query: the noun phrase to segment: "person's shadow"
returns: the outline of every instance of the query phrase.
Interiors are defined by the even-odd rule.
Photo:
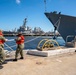
[[[13,61],[13,59],[6,59],[2,64],[2,66],[0,63],[0,69],[2,69],[4,64],[6,64],[10,61]]]
[[[6,59],[5,61],[7,62],[12,61],[14,60],[12,59]]]

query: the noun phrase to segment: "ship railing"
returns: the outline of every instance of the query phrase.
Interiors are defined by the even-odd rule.
[[[66,38],[66,42],[70,42],[75,39],[73,38],[76,36],[72,35],[68,35]],[[70,38],[72,38],[72,40],[70,41],[67,40]]]
[[[66,37],[66,41],[65,46],[70,47],[75,47],[75,41],[74,40],[75,36],[73,35],[69,35]]]

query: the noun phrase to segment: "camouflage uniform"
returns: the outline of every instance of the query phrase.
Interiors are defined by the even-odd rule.
[[[0,44],[0,64],[1,64],[5,61],[5,57],[4,48],[4,44]],[[0,40],[6,41],[6,39],[2,36],[0,36]]]
[[[23,53],[24,43],[20,43],[22,44],[17,44],[17,47],[15,55],[15,59],[12,61],[17,61],[18,54],[20,53],[21,57],[22,60],[23,58]],[[16,39],[15,40],[16,42],[21,40],[21,38],[19,37]]]
[[[17,59],[19,52],[22,58],[23,56],[23,52],[24,44],[19,44],[17,47],[15,55],[15,59]]]

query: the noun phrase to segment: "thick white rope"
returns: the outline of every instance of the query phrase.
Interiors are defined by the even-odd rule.
[[[5,42],[5,45],[8,47],[5,47],[11,49],[11,51],[15,51],[11,48],[16,46],[18,45],[8,46]],[[27,43],[37,39],[37,38],[42,37],[40,36],[38,37],[37,37],[33,39],[27,41],[24,43]],[[14,39],[10,39],[12,40],[7,40],[10,41],[14,41]]]
[[[5,43],[4,44],[12,51],[14,51],[10,46]]]

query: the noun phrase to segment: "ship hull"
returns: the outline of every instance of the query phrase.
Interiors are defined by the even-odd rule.
[[[76,35],[76,17],[73,17],[73,16],[68,16],[69,15],[57,14],[57,13],[53,13],[51,12],[51,13],[45,13],[46,16],[50,21],[52,23],[54,27],[56,26],[58,27],[57,30],[60,34],[61,35],[65,42],[68,36],[71,36],[71,38],[69,39],[69,41],[72,41]],[[57,23],[58,22],[58,23]],[[56,23],[57,23],[57,24]]]

